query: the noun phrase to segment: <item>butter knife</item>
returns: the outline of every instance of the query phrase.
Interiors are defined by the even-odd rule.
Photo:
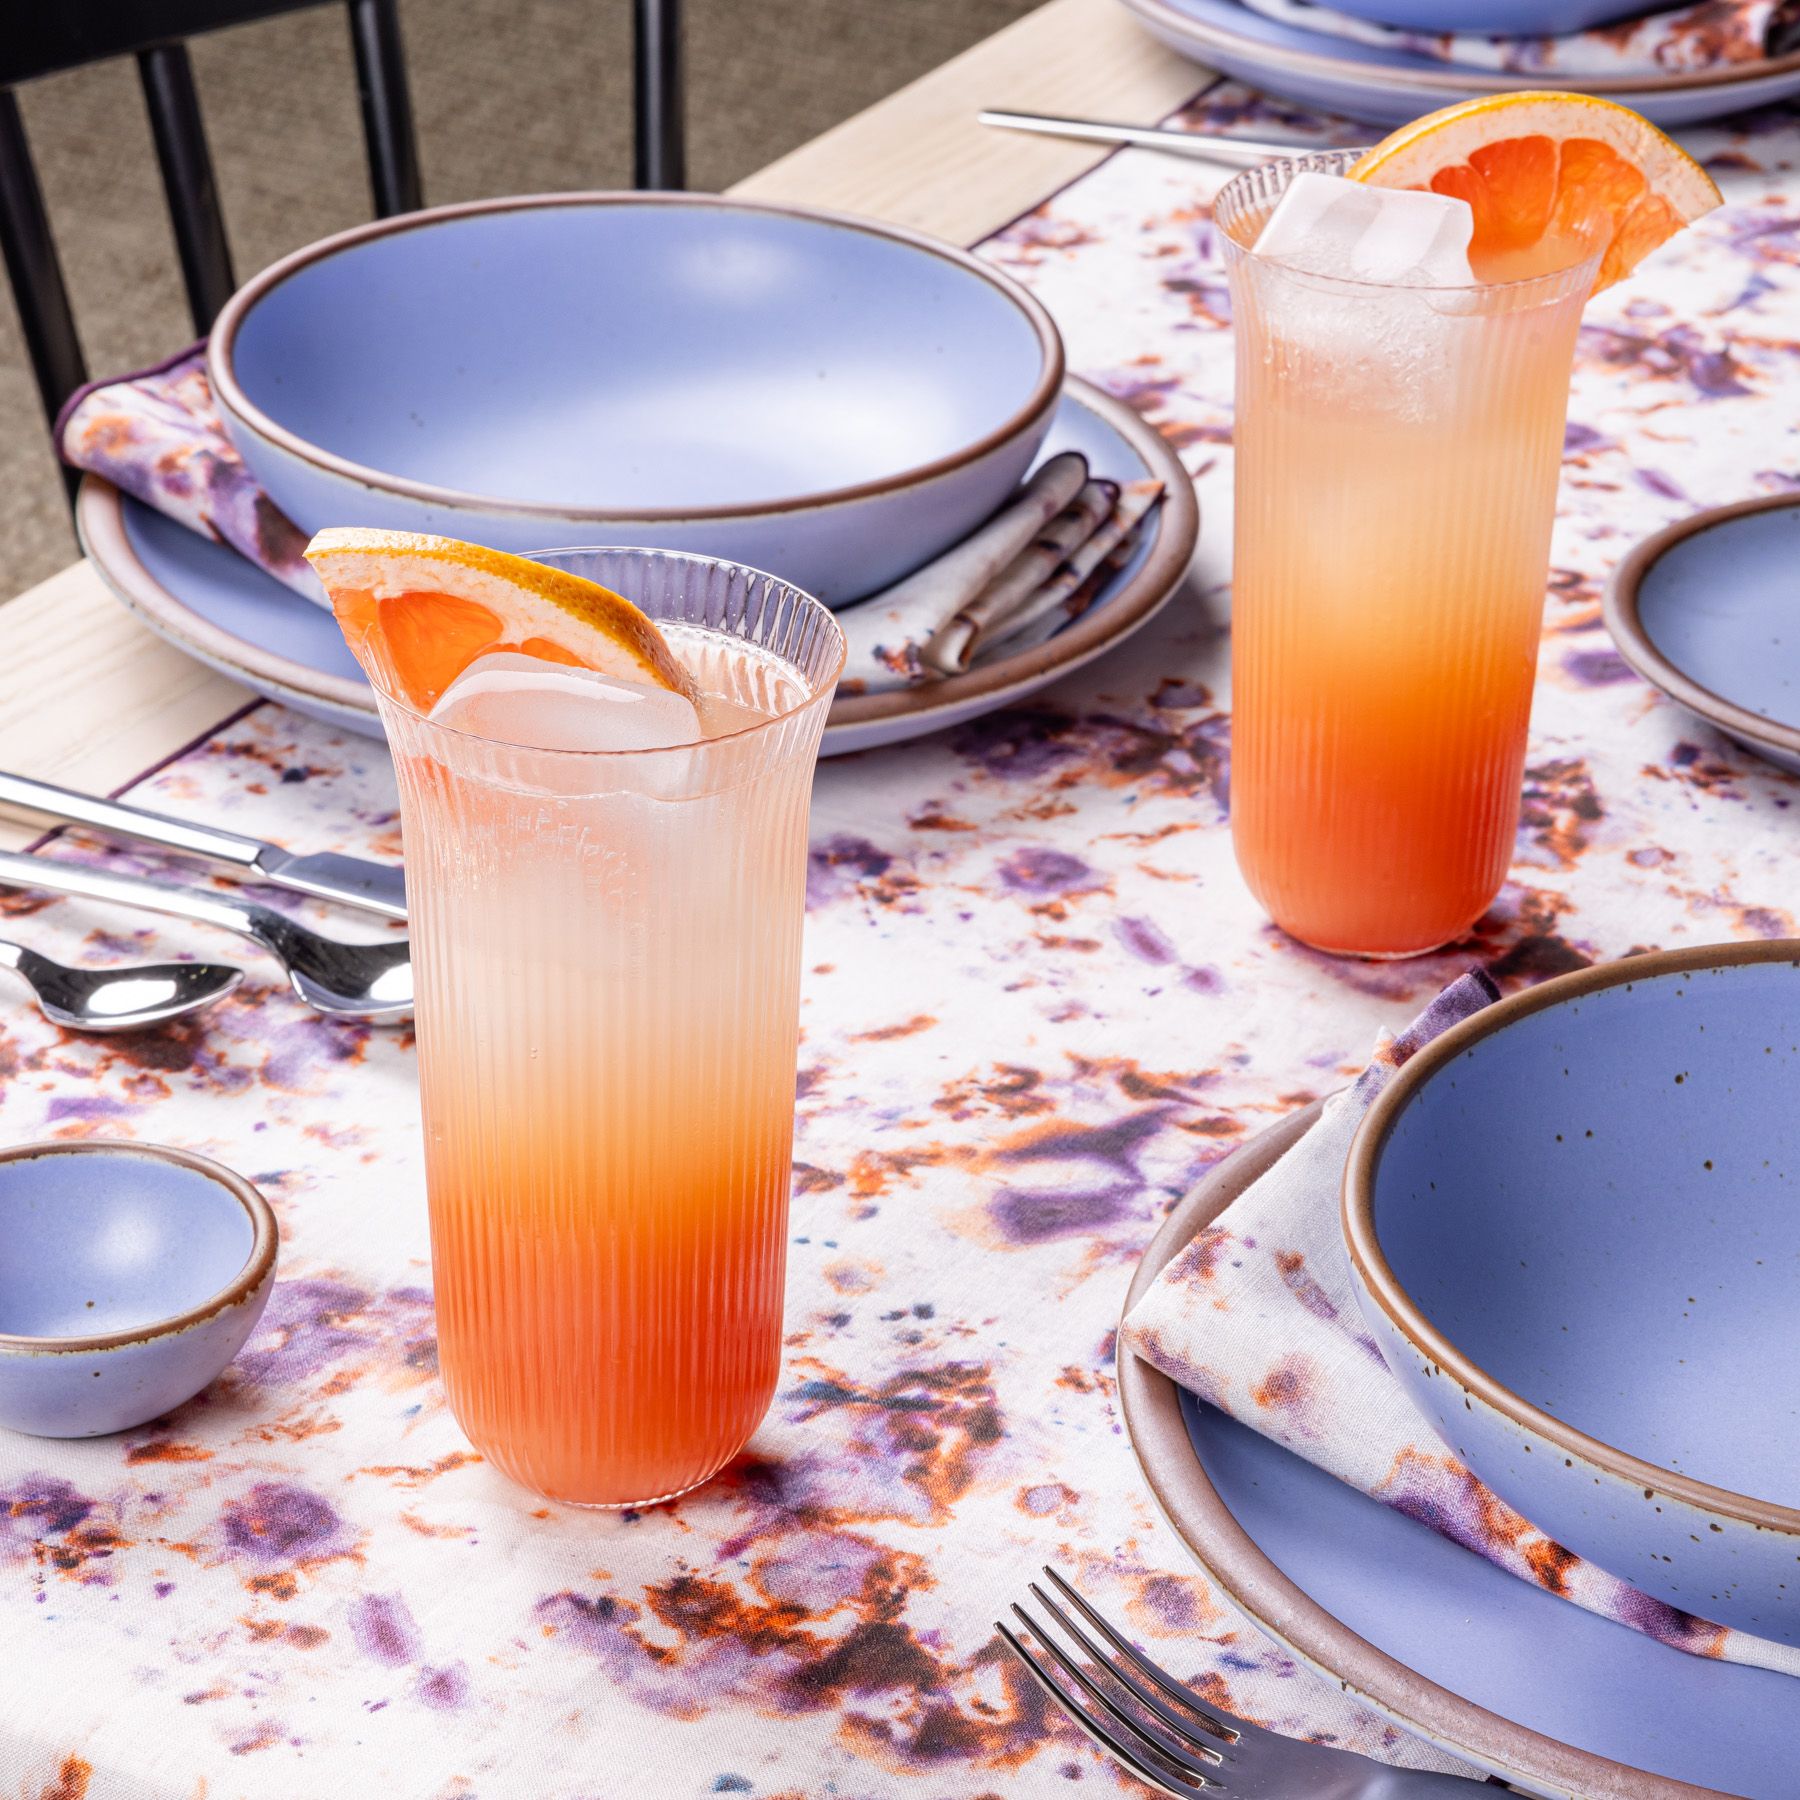
[[[403,873],[400,867],[335,853],[298,854],[257,839],[155,813],[0,770],[0,804],[232,866],[242,878],[396,919],[407,918]]]

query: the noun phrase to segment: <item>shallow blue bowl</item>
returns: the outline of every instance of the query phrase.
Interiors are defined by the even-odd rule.
[[[267,1203],[247,1181],[211,1160],[182,1150],[131,1143],[86,1140],[32,1144],[0,1153],[0,1426],[48,1437],[89,1437],[131,1428],[161,1416],[204,1389],[236,1355],[261,1317],[273,1284],[277,1253],[277,1224]]]
[[[965,535],[1017,485],[1051,423],[1065,371],[1061,343],[1047,312],[1016,283],[966,252],[875,222],[698,196],[595,194],[497,200],[403,215],[337,235],[280,261],[237,292],[219,317],[208,345],[211,377],[226,429],[261,485],[303,531],[351,524],[441,533],[520,552],[550,544],[599,542],[679,549],[745,562],[837,603],[880,589]]]
[[[1345,0],[1343,0],[1329,0],[1332,10],[1381,24],[1435,34],[1455,32],[1507,36],[1563,35],[1638,17],[1655,9],[1654,0]]]
[[[1364,1120],[1345,1171],[1344,1226],[1364,1315],[1384,1358],[1448,1446],[1505,1500],[1554,1539],[1675,1609],[1800,1646],[1800,940],[1649,954],[1552,980],[1491,1007],[1446,1034],[1406,1064]]]

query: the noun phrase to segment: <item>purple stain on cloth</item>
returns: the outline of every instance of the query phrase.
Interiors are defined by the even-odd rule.
[[[423,1643],[415,1620],[403,1596],[397,1593],[366,1593],[352,1603],[349,1619],[353,1639],[364,1655],[387,1666],[401,1666],[416,1661],[422,1653]]]

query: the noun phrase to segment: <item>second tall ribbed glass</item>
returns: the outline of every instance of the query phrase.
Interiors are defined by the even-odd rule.
[[[1304,272],[1255,253],[1255,238],[1295,172],[1345,173],[1349,157],[1305,157],[1247,172],[1222,190],[1213,213],[1230,277],[1237,359],[1231,812],[1235,849],[1248,885],[1279,925],[1308,944],[1337,953],[1404,957],[1461,937],[1498,894],[1512,856],[1575,336],[1595,262],[1512,283],[1444,288],[1392,286]]]
[[[517,1480],[554,1499],[604,1507],[649,1502],[701,1483],[744,1445],[773,1395],[780,1355],[809,793],[822,726],[843,656],[843,635],[825,607],[765,575],[662,551],[547,552],[542,559],[603,583],[654,617],[702,692],[701,719],[717,735],[675,749],[555,752],[500,743],[424,719],[390,694],[379,697],[399,776],[409,898],[440,1362],[450,1407],[477,1450]]]

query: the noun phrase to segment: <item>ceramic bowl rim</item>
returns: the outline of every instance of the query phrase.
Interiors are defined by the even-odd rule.
[[[1361,1120],[1347,1159],[1341,1190],[1341,1229],[1358,1286],[1414,1350],[1482,1403],[1530,1433],[1635,1487],[1649,1488],[1698,1510],[1757,1528],[1800,1537],[1800,1509],[1713,1485],[1652,1463],[1586,1433],[1530,1403],[1473,1361],[1432,1323],[1398,1279],[1381,1248],[1374,1220],[1374,1187],[1380,1155],[1405,1106],[1429,1080],[1475,1044],[1536,1013],[1595,992],[1667,976],[1755,964],[1800,964],[1800,939],[1770,939],[1649,952],[1557,976],[1498,1001],[1457,1024],[1410,1057]]]
[[[1608,1800],[1729,1800],[1724,1794],[1626,1764],[1520,1723],[1446,1686],[1360,1634],[1277,1566],[1234,1516],[1202,1466],[1188,1433],[1176,1382],[1123,1343],[1117,1368],[1119,1406],[1127,1436],[1156,1507],[1191,1559],[1240,1614],[1326,1679],[1408,1730],[1512,1781],[1529,1780],[1556,1793]],[[1323,1110],[1323,1098],[1280,1116],[1235,1144],[1174,1206],[1146,1247],[1134,1271],[1120,1318],[1127,1317],[1166,1265],[1303,1136]]]
[[[187,1169],[225,1189],[248,1215],[253,1229],[252,1245],[243,1266],[220,1290],[178,1313],[114,1332],[65,1336],[34,1335],[0,1332],[0,1354],[57,1354],[102,1352],[144,1343],[190,1329],[251,1298],[271,1275],[276,1262],[279,1234],[276,1219],[265,1197],[245,1178],[211,1158],[190,1150],[124,1139],[86,1138],[40,1140],[0,1150],[0,1170],[7,1164],[49,1156],[94,1154],[117,1157],[145,1157]]]
[[[1058,403],[1066,371],[1061,335],[1045,306],[1016,280],[971,252],[903,227],[824,209],[693,193],[597,190],[504,197],[449,204],[372,221],[325,237],[282,258],[242,285],[225,305],[207,338],[207,366],[215,398],[224,413],[288,454],[336,478],[446,509],[586,524],[662,524],[766,518],[904,492],[975,463],[1047,421]],[[1028,396],[1007,418],[975,440],[928,462],[852,485],[753,502],[641,508],[566,506],[476,493],[408,478],[370,467],[316,445],[272,418],[246,396],[235,375],[233,351],[237,334],[254,307],[277,287],[313,264],[378,239],[491,214],[616,206],[688,207],[780,217],[883,239],[938,259],[985,282],[1023,317],[1039,343],[1040,365]]]
[[[1005,705],[1007,696],[1069,673],[1123,641],[1171,598],[1187,570],[1200,530],[1198,493],[1173,449],[1138,413],[1088,380],[1069,375],[1063,393],[1118,432],[1166,487],[1151,522],[1156,530],[1144,565],[1130,580],[1125,608],[1117,597],[1091,609],[1044,643],[936,682],[872,693],[835,695],[825,733],[866,726],[957,707],[979,698]],[[124,490],[91,471],[82,477],[76,504],[76,528],[83,550],[115,597],[147,626],[179,649],[238,682],[246,672],[304,705],[330,706],[369,720],[379,718],[372,688],[353,678],[312,670],[200,617],[151,573],[133,548],[124,525]]]
[[[1750,711],[1700,683],[1671,660],[1653,641],[1639,611],[1642,584],[1652,568],[1670,551],[1690,537],[1744,517],[1768,511],[1800,509],[1800,495],[1792,492],[1760,496],[1703,510],[1676,521],[1638,542],[1615,567],[1604,588],[1602,618],[1619,652],[1636,673],[1703,720],[1732,737],[1759,743],[1800,759],[1800,727]]]
[[[1264,43],[1216,23],[1193,17],[1168,0],[1122,0],[1127,9],[1151,26],[1203,49],[1239,46],[1254,50],[1261,66],[1297,75],[1340,80],[1369,73],[1391,90],[1446,97],[1446,102],[1466,96],[1543,91],[1543,76],[1482,70],[1397,69],[1314,51]],[[1800,49],[1756,62],[1656,76],[1599,76],[1580,82],[1580,92],[1602,98],[1620,95],[1664,95],[1688,90],[1720,87],[1800,70]]]

